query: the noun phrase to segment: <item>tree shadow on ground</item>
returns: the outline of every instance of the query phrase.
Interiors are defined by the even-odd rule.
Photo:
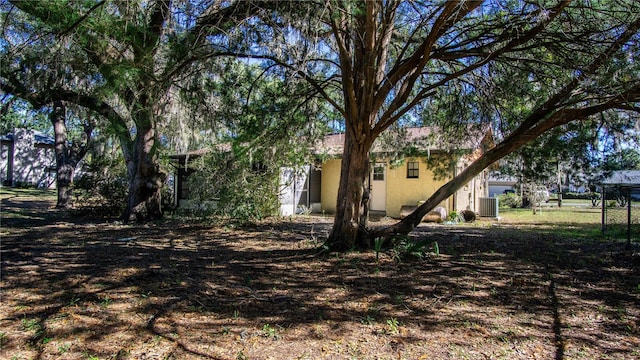
[[[634,357],[640,349],[638,334],[640,276],[635,258],[619,243],[596,240],[578,241],[536,229],[422,225],[409,238],[437,240],[442,254],[410,259],[392,250],[376,257],[375,253],[319,254],[318,249],[331,224],[326,217],[305,217],[239,228],[184,223],[176,220],[146,226],[83,222],[43,216],[44,220],[29,228],[21,222],[3,227],[1,327],[4,331],[2,353],[44,358],[56,355],[96,356],[106,358],[174,357],[179,358],[298,358],[302,356],[334,358],[352,357],[457,358],[496,357],[523,358]]]

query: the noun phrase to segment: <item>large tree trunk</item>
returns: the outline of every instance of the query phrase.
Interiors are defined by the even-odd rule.
[[[369,154],[370,142],[357,143],[348,130],[345,135],[344,153],[342,159],[336,213],[332,230],[327,242],[331,251],[345,251],[357,247],[365,248],[370,247],[369,238],[367,234],[367,225],[369,210],[369,181],[370,163]]]
[[[72,203],[72,184],[75,172],[75,168],[87,152],[93,128],[91,124],[85,125],[84,131],[86,136],[85,143],[81,145],[76,142],[73,146],[70,145],[67,137],[66,120],[66,107],[62,101],[54,101],[53,110],[50,115],[50,120],[54,128],[55,140],[55,146],[54,144],[57,172],[56,180],[57,192],[58,194],[56,208],[61,209],[65,209],[70,207]]]
[[[157,143],[155,128],[152,124],[144,127],[140,125],[137,129],[137,133],[132,148],[132,152],[127,160],[127,165],[129,176],[129,190],[127,206],[123,217],[124,222],[135,221],[140,222],[157,219],[162,217],[161,196],[161,191],[166,175],[161,169],[157,161],[156,147]]]
[[[56,185],[58,194],[56,208],[61,209],[67,208],[71,205],[72,195],[71,184],[74,172],[74,168],[68,164],[69,156],[68,152],[66,123],[66,109],[62,101],[55,101],[50,116],[50,120],[54,128],[55,142],[54,146],[56,162]]]

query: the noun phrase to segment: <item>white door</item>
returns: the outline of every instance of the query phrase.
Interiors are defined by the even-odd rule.
[[[279,193],[281,208],[279,213],[283,216],[287,216],[296,214],[304,208],[309,208],[308,191],[308,181],[309,167],[308,165],[298,169],[284,167],[280,169],[280,193]]]
[[[379,211],[386,211],[386,163],[380,162],[374,163],[371,179],[371,195],[370,210]]]

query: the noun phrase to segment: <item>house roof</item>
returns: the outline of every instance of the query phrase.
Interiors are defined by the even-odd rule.
[[[395,135],[397,142],[405,143],[410,142],[419,150],[426,151],[440,151],[453,149],[457,144],[452,143],[443,137],[438,136],[438,132],[435,128],[427,127],[414,127],[402,129],[406,132],[406,138],[401,135]],[[318,155],[323,155],[338,156],[343,154],[343,150],[345,138],[345,133],[327,135],[316,142],[313,146],[314,153]],[[490,131],[482,131],[471,129],[467,131],[473,136],[468,136],[464,143],[454,148],[465,150],[472,150],[480,148],[487,139],[487,135],[491,135]],[[176,154],[170,155],[169,158],[182,162],[186,160],[204,155],[210,152],[211,148],[203,148],[197,150]],[[379,138],[374,144],[372,152],[379,153],[389,152],[393,150],[393,145],[384,144]],[[226,143],[217,145],[218,150],[225,151],[231,151],[230,144]],[[386,132],[383,136],[389,136]]]
[[[615,171],[607,178],[602,181],[602,186],[616,186],[628,188],[640,188],[640,170],[621,170],[619,171]]]
[[[203,148],[201,149],[200,149],[183,153],[169,155],[170,160],[171,159],[185,159],[189,157],[196,157],[204,155],[210,152],[212,150],[209,148]]]
[[[183,162],[208,154],[213,150],[210,146],[203,148],[183,153],[169,155],[168,158],[173,160],[177,160],[179,162]],[[219,144],[215,146],[218,151],[231,151],[231,146],[228,142],[223,144]]]
[[[516,184],[518,180],[516,177],[509,175],[505,175],[497,173],[492,173],[488,178],[489,185],[490,184],[507,184],[511,185]]]
[[[34,143],[38,144],[47,145],[55,145],[55,138],[51,136],[46,135],[40,132],[35,131],[34,134]]]
[[[428,151],[451,150],[457,145],[456,149],[467,150],[472,150],[480,147],[490,131],[482,131],[470,129],[468,131],[471,135],[461,144],[453,144],[443,136],[438,136],[438,130],[431,127],[415,127],[411,128],[405,128],[406,132],[406,137],[399,137],[399,141],[403,143],[413,143],[418,150]],[[325,137],[317,142],[314,147],[314,152],[319,154],[334,155],[339,155],[343,154],[343,150],[345,138],[345,133],[332,134]],[[374,144],[372,151],[375,153],[387,152],[391,150],[390,146],[385,144],[378,138]]]
[[[55,144],[55,138],[51,136],[45,134],[39,131],[33,131],[34,139],[34,144],[43,145],[47,145],[54,146]],[[8,134],[0,136],[0,141],[5,142],[13,142],[14,138],[13,134]]]

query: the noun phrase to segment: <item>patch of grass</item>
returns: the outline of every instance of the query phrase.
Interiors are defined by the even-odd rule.
[[[23,318],[22,321],[22,329],[25,331],[35,331],[37,332],[41,330],[41,326],[37,320],[35,319],[31,319]]]
[[[276,328],[267,323],[268,324],[264,324],[261,331],[261,335],[265,337],[277,340],[278,336],[278,332]]]
[[[77,305],[80,300],[80,298],[73,297],[69,302],[68,305],[72,307]]]
[[[600,224],[601,220],[601,212],[600,208],[582,207],[565,206],[561,208],[545,208],[534,215],[531,209],[524,209],[520,208],[510,209],[500,209],[501,223],[530,224],[530,225],[541,224]]]
[[[379,260],[379,253],[381,252],[383,244],[384,244],[385,240],[385,238],[381,237],[374,239],[374,249],[376,256],[376,262],[380,261]]]
[[[69,344],[65,343],[58,346],[58,353],[61,354],[67,353],[71,348],[71,344]]]
[[[2,332],[0,332],[0,349],[2,349],[4,344],[7,340],[7,336],[6,333]]]
[[[392,317],[386,321],[387,325],[387,333],[390,334],[394,335],[399,333],[400,322],[396,319],[396,318]]]
[[[375,319],[371,316],[368,314],[361,318],[360,317],[360,322],[364,325],[371,325],[374,323]]]
[[[100,306],[104,307],[108,307],[112,302],[113,300],[108,297],[110,296],[105,296],[100,303]]]
[[[83,355],[85,358],[85,359],[90,360],[100,360],[98,356],[93,355],[86,352],[84,352]]]
[[[18,196],[23,197],[42,200],[55,200],[57,197],[57,193],[55,189],[49,189],[27,188],[18,188],[0,186],[0,199],[4,199]]]

